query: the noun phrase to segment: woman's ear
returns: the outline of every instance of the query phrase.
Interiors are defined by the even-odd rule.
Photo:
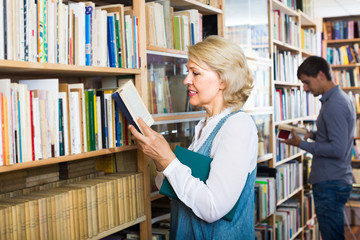
[[[220,79],[219,82],[220,80],[220,84],[219,88],[220,90],[224,90],[226,87],[226,82],[224,80]]]

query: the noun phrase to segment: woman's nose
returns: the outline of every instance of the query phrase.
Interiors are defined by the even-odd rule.
[[[184,80],[184,84],[187,85],[188,85],[192,84],[193,80],[192,82],[192,78],[189,73]]]

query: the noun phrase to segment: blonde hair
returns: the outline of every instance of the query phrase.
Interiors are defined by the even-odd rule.
[[[246,58],[241,48],[236,44],[231,41],[218,36],[213,35],[208,37],[203,41],[188,47],[188,59],[203,68],[214,71],[218,74],[220,78],[226,85],[224,92],[224,97],[225,107],[229,107],[235,110],[241,109],[248,98],[253,87],[253,77],[247,63]],[[204,66],[205,63],[208,67]]]

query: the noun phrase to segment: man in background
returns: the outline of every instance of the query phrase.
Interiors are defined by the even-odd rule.
[[[315,210],[318,220],[322,239],[327,240],[333,239],[336,240],[345,239],[344,234],[344,207],[349,198],[352,188],[352,172],[351,161],[356,118],[355,108],[349,96],[331,81],[331,72],[329,64],[322,57],[312,56],[306,59],[298,68],[297,76],[303,83],[304,91],[310,92],[315,96],[322,95],[320,100],[322,104],[320,112],[316,121],[317,131],[308,131],[303,140],[298,136],[293,129],[292,134],[293,138],[283,141],[287,144],[296,146],[312,154],[313,157],[309,182],[312,184],[315,204]],[[309,137],[314,142],[306,142]]]

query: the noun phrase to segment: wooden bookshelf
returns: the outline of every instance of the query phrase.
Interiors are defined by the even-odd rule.
[[[84,77],[107,76],[114,76],[136,74],[141,74],[141,69],[121,68],[100,67],[90,66],[84,66],[61,64],[40,63],[34,62],[16,61],[8,60],[0,60],[0,74],[3,76],[27,76],[31,75],[41,77]]]
[[[31,168],[49,165],[65,162],[68,162],[78,160],[105,155],[110,154],[137,149],[137,145],[128,145],[130,146],[125,146],[106,149],[77,154],[57,157],[53,158],[50,158],[39,160],[28,162],[19,163],[11,165],[1,166],[0,169],[0,173],[10,172],[13,171]]]
[[[221,10],[222,4],[220,3],[219,2],[220,8],[215,7],[204,4],[199,1],[193,0],[172,0],[171,3],[172,6],[176,9],[196,9],[203,13],[205,15],[214,15],[223,14],[222,8]]]
[[[280,200],[277,202],[277,206],[281,206],[280,205],[288,200],[294,196],[302,191],[303,191],[303,186],[302,186],[298,188],[291,193],[286,197],[285,198]]]

